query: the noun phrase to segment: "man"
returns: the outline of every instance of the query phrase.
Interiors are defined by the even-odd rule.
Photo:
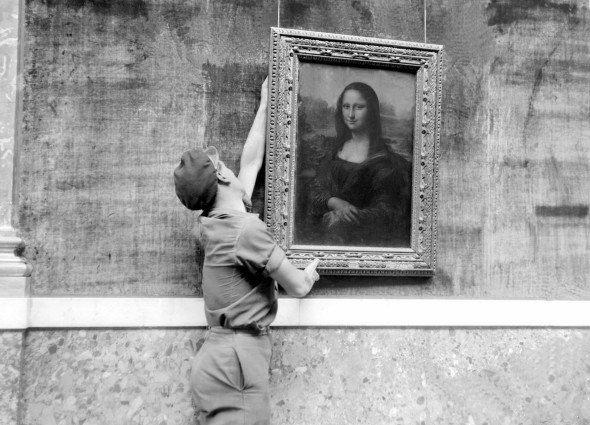
[[[319,278],[316,272],[317,259],[304,270],[297,269],[287,260],[283,251],[273,240],[264,223],[256,215],[247,213],[256,178],[263,162],[267,106],[267,80],[262,85],[260,105],[242,152],[238,177],[224,165],[214,148],[196,149],[184,153],[174,173],[176,192],[182,203],[191,210],[204,210],[199,218],[200,238],[204,245],[205,255],[203,267],[203,292],[206,316],[209,328],[205,342],[193,361],[191,377],[191,387],[200,418],[201,424],[215,425],[220,424],[270,424],[269,366],[272,346],[268,328],[277,313],[277,281],[290,296],[304,297]]]

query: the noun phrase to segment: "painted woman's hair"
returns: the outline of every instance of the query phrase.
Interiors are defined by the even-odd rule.
[[[358,91],[367,103],[368,113],[367,126],[370,140],[369,155],[382,150],[386,147],[385,146],[382,137],[381,119],[380,112],[379,100],[374,90],[367,84],[360,82],[353,82],[346,86],[338,98],[335,116],[336,138],[338,148],[339,150],[343,143],[351,138],[351,133],[344,121],[342,113],[342,104],[344,95],[347,91],[352,90]]]

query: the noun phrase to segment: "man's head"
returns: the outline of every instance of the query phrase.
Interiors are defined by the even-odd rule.
[[[217,194],[218,186],[218,177],[219,157],[217,151],[214,147],[210,147],[205,150],[201,148],[197,148],[186,152],[182,155],[180,164],[177,166],[174,172],[174,178],[176,193],[181,202],[190,210],[203,210],[207,212],[212,208]]]

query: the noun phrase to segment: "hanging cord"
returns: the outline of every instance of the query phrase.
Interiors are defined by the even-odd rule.
[[[423,0],[423,12],[424,10],[423,17],[424,37],[424,42],[426,45],[427,41],[427,30],[426,25],[427,17],[426,4],[426,0]],[[277,27],[280,28],[280,16],[281,4],[281,0],[277,0]]]
[[[426,0],[423,0],[423,6],[424,14],[423,18],[424,34],[424,42],[426,45],[427,41],[427,37],[426,22],[427,17],[426,6]]]
[[[424,10],[423,17],[424,37],[424,42],[426,45],[427,41],[427,32],[426,25],[427,17],[426,4],[426,0],[423,0],[423,12]],[[280,16],[281,4],[281,0],[277,0],[277,27],[280,28]]]

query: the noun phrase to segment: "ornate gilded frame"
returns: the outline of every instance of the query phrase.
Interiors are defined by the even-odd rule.
[[[271,28],[269,75],[269,105],[267,141],[265,220],[274,238],[286,252],[290,261],[300,268],[317,256],[320,260],[318,271],[325,274],[350,274],[430,276],[434,274],[436,259],[438,177],[437,173],[439,152],[442,63],[442,46],[438,45],[278,28]],[[416,74],[416,98],[414,127],[410,248],[366,247],[342,247],[318,245],[294,245],[293,240],[294,189],[297,154],[298,80],[300,60],[348,64],[406,70]]]

